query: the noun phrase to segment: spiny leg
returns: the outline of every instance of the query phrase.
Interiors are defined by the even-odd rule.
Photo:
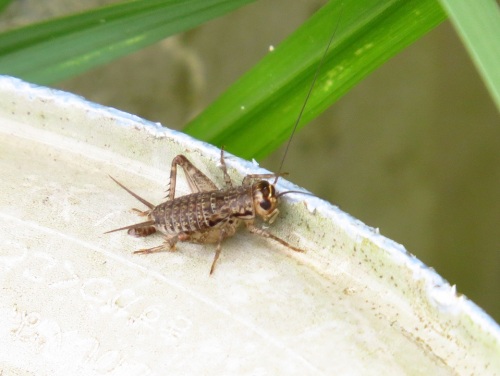
[[[252,181],[256,180],[260,180],[274,178],[276,177],[276,174],[249,174],[251,175],[246,175],[243,180],[242,183],[243,186],[247,186],[251,185]]]
[[[214,273],[216,263],[220,255],[221,251],[221,246],[222,242],[227,236],[227,234],[225,230],[223,229],[221,229],[219,236],[219,241],[218,241],[214,257],[213,263],[212,263],[209,275],[212,275],[213,271]]]
[[[177,175],[177,166],[181,166],[185,174],[189,186],[192,192],[194,193],[217,190],[217,186],[204,174],[189,161],[185,156],[180,154],[178,155],[172,160],[170,178],[169,184],[167,190],[167,197],[169,200],[173,200],[175,196],[176,181]]]
[[[223,240],[229,237],[234,235],[238,227],[239,221],[233,219],[229,219],[223,227],[221,227],[219,234],[219,241],[215,250],[214,261],[212,261],[212,265],[210,268],[210,276],[214,272],[216,263],[219,258],[222,248],[222,244]]]
[[[212,275],[215,269],[215,266],[218,259],[220,255],[221,251],[221,243],[220,241],[217,245],[215,254],[213,262],[211,266],[211,267],[209,275]]]
[[[148,210],[144,211],[134,208],[133,208],[130,210],[138,214],[139,216],[146,217],[150,214],[151,210]]]
[[[227,167],[225,163],[224,154],[224,150],[225,149],[221,148],[221,155],[220,159],[221,167],[224,177],[225,185],[227,188],[232,188],[233,186],[232,181],[228,173],[227,172]]]
[[[136,254],[148,254],[165,251],[175,251],[175,246],[177,242],[179,239],[179,235],[169,237],[165,237],[165,239],[164,243],[158,246],[152,248],[146,249],[141,249],[132,253]]]
[[[246,226],[248,230],[252,233],[257,234],[261,236],[266,238],[270,238],[291,249],[294,251],[298,252],[305,253],[305,250],[303,250],[290,244],[284,240],[260,228],[254,226],[252,222],[245,222]]]

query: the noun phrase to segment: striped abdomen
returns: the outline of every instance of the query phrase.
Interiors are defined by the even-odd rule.
[[[178,197],[171,201],[167,201],[155,207],[150,214],[150,218],[154,220],[154,225],[157,230],[166,234],[174,234],[194,232],[199,231],[205,231],[224,224],[231,218],[242,219],[253,219],[255,215],[253,208],[252,190],[251,187],[240,186],[235,188],[208,192],[200,192]]]

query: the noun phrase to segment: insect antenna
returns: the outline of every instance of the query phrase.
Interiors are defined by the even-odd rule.
[[[315,72],[312,82],[307,93],[304,101],[287,143],[283,157],[280,164],[279,169],[273,184],[276,184],[280,176],[283,176],[282,170],[284,163],[286,157],[292,140],[299,124],[303,115],[305,109],[310,97],[322,66],[326,58],[327,53],[331,45],[336,33],[339,26],[343,10],[343,2],[341,11],[334,29],[332,33],[318,65]],[[279,194],[281,195],[293,191],[289,191]]]
[[[302,194],[314,196],[314,194],[312,193],[301,191],[283,191],[285,192],[281,192],[275,196],[278,197],[285,195],[285,194],[294,193]]]

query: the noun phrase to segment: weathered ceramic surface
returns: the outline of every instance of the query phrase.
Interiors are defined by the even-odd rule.
[[[151,202],[158,203],[164,198],[172,158],[182,152],[222,187],[222,175],[218,167],[219,149],[122,112],[96,105],[69,94],[30,85],[8,77],[0,77],[0,239],[0,290],[0,369],[14,375],[71,375],[109,374],[134,375],[193,374],[433,374],[500,374],[500,330],[495,322],[397,244],[322,200],[302,195],[285,195],[278,220],[268,230],[307,251],[301,255],[269,240],[247,233],[244,229],[223,244],[223,251],[214,275],[208,276],[215,246],[178,243],[177,252],[135,256],[131,251],[160,244],[159,235],[137,240],[121,232],[106,235],[102,232],[142,220],[128,209],[142,206],[107,177],[109,173]],[[259,171],[255,165],[228,155],[229,172],[238,182],[246,173]],[[177,194],[187,194],[187,185],[182,181]],[[282,180],[278,189],[297,188]]]

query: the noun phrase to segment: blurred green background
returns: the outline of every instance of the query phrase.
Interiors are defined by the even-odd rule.
[[[445,22],[371,75],[312,124],[304,128],[294,139],[285,164],[290,180],[308,189],[401,244],[444,277],[500,322],[500,117],[469,57],[449,22]],[[56,86],[102,104],[118,108],[178,130],[267,53],[270,45],[276,45],[314,13],[325,2],[313,0],[262,0],[186,33],[167,40]],[[1,30],[118,1],[25,0],[12,2],[0,18]],[[268,169],[277,170],[283,153],[279,151],[261,163]]]

